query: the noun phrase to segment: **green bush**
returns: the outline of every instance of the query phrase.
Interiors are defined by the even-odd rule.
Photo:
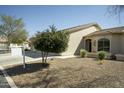
[[[60,53],[66,51],[67,47],[68,47],[69,33],[66,31],[58,31],[54,25],[50,26],[47,30],[41,32],[37,32],[37,34],[29,40],[33,41],[31,42],[34,48],[37,50],[41,51],[42,55],[41,53],[42,57],[42,60],[43,64],[45,62],[46,64],[47,58],[49,53]]]
[[[84,58],[86,56],[87,52],[85,49],[80,49],[80,56]]]
[[[97,53],[99,54],[97,56],[99,60],[101,60],[105,59],[106,55],[106,52],[105,51],[101,51]]]

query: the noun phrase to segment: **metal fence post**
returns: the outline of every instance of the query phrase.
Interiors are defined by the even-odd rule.
[[[25,50],[23,45],[22,49],[23,57],[23,68],[25,69],[26,68],[25,59]]]

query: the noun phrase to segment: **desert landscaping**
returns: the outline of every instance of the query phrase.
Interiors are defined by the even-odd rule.
[[[27,64],[27,68],[24,70],[22,67],[22,65],[17,65],[6,68],[7,73],[11,76],[17,86],[17,87],[24,88],[30,88],[28,87],[37,88],[53,88],[51,87],[58,88],[56,87],[62,88],[66,87],[67,88],[86,88],[91,87],[114,88],[114,87],[119,88],[124,87],[124,79],[123,81],[124,75],[124,63],[120,61],[104,60],[103,64],[101,65],[100,65],[98,60],[94,58],[82,58],[78,57],[79,58],[56,59],[49,59],[47,64],[45,65],[40,61],[29,63]]]

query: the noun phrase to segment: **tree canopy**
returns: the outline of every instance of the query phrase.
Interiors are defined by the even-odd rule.
[[[27,33],[24,28],[24,23],[22,19],[21,18],[17,19],[11,16],[5,15],[1,15],[0,18],[0,30],[6,37],[9,45],[11,43],[15,43],[19,44],[24,42],[27,38]]]
[[[14,44],[21,44],[25,41],[26,41],[28,33],[24,30],[17,30],[19,31],[14,31],[9,37],[9,41]]]
[[[42,57],[46,56],[46,58],[49,52],[56,53],[60,53],[65,51],[68,46],[68,44],[69,34],[65,31],[57,31],[56,27],[53,25],[49,27],[50,28],[42,32],[38,32],[35,36],[34,38],[33,36],[33,44],[35,49],[42,51],[42,55],[43,55]]]

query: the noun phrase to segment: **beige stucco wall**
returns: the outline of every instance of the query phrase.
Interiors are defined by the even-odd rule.
[[[124,54],[124,34],[122,34],[121,37],[121,41],[118,42],[121,42],[121,54]],[[117,42],[117,44],[118,44],[118,43]]]
[[[94,26],[93,26],[91,27],[90,27],[86,29],[81,30],[70,34],[70,36],[68,46],[67,51],[64,52],[60,55],[71,55],[78,54],[81,47],[82,48],[84,46],[83,43],[83,37],[89,34],[98,30],[98,28]]]
[[[115,54],[124,54],[124,35],[116,34],[110,34],[111,38],[110,39],[110,50],[111,48],[110,53]]]
[[[111,53],[114,54],[120,54],[121,52],[121,36],[117,34],[112,34],[111,45]]]

